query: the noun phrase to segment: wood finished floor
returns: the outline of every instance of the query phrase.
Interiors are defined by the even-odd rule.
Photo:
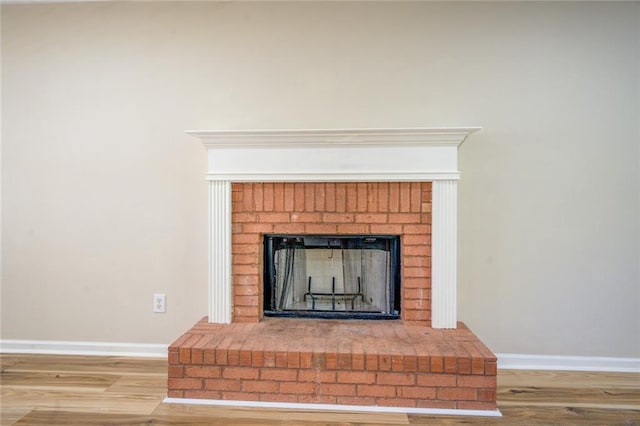
[[[166,393],[166,360],[116,357],[96,357],[0,354],[1,374],[1,425],[282,425],[397,425],[401,424],[544,425],[640,425],[640,374],[617,373],[551,372],[503,370],[498,372],[498,406],[504,417],[497,418],[466,417],[270,409],[257,409],[164,404],[162,400]]]

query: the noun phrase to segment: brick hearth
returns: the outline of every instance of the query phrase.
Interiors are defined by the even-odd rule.
[[[169,347],[169,397],[253,401],[276,401],[281,402],[470,409],[496,410],[496,358],[486,346],[461,322],[456,330],[440,330],[422,326],[406,326],[400,321],[373,321],[270,318],[254,323],[209,324],[205,317]]]

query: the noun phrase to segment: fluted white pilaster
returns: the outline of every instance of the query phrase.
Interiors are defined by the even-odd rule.
[[[209,323],[231,323],[232,317],[232,300],[231,259],[231,183],[227,181],[210,181],[209,212],[209,255],[210,259],[209,266]]]
[[[432,191],[432,327],[437,328],[456,328],[457,312],[456,288],[457,284],[457,180],[439,180],[433,182]]]

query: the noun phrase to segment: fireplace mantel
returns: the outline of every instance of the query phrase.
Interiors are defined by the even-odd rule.
[[[262,130],[240,131],[186,131],[191,135],[199,138],[208,150],[208,179],[250,182],[315,181],[424,181],[460,179],[457,166],[457,151],[468,135],[478,130],[478,127],[462,128],[349,129],[337,130]]]
[[[458,148],[470,134],[481,129],[477,127],[458,128],[349,129],[337,130],[263,130],[241,131],[186,131],[191,135],[198,138],[207,149],[208,161],[207,179],[210,183],[209,221],[210,225],[209,272],[209,321],[213,323],[230,323],[232,318],[231,235],[231,182],[360,182],[433,181],[432,213],[432,327],[437,328],[456,328],[457,316],[456,302],[457,266],[457,182],[460,178],[458,167]]]

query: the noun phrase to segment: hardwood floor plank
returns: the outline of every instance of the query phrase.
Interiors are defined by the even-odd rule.
[[[101,412],[131,414],[150,414],[162,400],[156,396],[120,394],[108,394],[104,392],[76,392],[65,390],[48,390],[2,387],[1,393],[2,397],[2,408],[7,407],[13,409],[39,409],[86,412],[94,409]]]
[[[0,425],[9,425],[13,424],[29,413],[32,410],[29,408],[12,408],[3,406],[0,410]]]
[[[161,404],[153,413],[154,415],[169,416],[208,416],[227,419],[278,420],[284,420],[299,422],[317,422],[320,418],[323,422],[347,424],[407,425],[408,421],[407,415],[402,413],[369,413],[345,411],[321,411],[290,409],[272,409],[214,406],[182,404]]]
[[[620,389],[614,388],[603,389],[582,387],[578,388],[564,388],[556,387],[552,388],[522,387],[510,387],[508,388],[498,387],[498,400],[502,403],[515,403],[519,404],[540,403],[552,401],[555,403],[560,402],[563,404],[574,404],[579,403],[583,406],[601,406],[605,405],[618,406],[623,406],[627,408],[640,410],[640,389],[624,388]]]
[[[201,405],[163,404],[162,400],[166,394],[167,360],[114,357],[96,357],[29,355],[1,355],[0,360],[2,367],[0,390],[1,395],[0,422],[3,426],[15,423],[22,425],[109,425],[138,424],[171,425],[377,425],[418,424],[521,425],[609,425],[640,426],[640,374],[612,373],[501,370],[498,374],[498,405],[504,417],[433,416],[375,413],[339,412],[206,406]]]
[[[543,425],[556,425],[561,426],[582,425],[635,426],[640,425],[640,412],[624,410],[588,409],[569,407],[545,407],[514,406],[510,407],[500,407],[503,416],[499,418],[467,417],[457,416],[427,416],[409,415],[409,422],[413,425],[430,425],[434,424],[443,425],[524,425],[530,426]]]
[[[167,376],[146,376],[130,375],[120,377],[111,385],[105,391],[109,393],[132,394],[143,394],[156,396],[163,399],[167,393]]]
[[[59,373],[37,372],[5,371],[0,374],[0,380],[3,387],[9,387],[26,388],[46,390],[50,388],[73,390],[77,390],[86,389],[92,391],[105,390],[116,382],[121,377],[115,375],[97,374]]]
[[[594,372],[570,371],[533,371],[511,370],[500,370],[498,376],[498,387],[537,387],[552,388],[556,387],[561,388],[597,388],[604,389],[615,388],[619,389],[630,388],[640,388],[640,373]]]
[[[119,357],[50,355],[27,355],[5,354],[1,358],[8,361],[7,367],[2,366],[4,371],[41,372],[55,372],[101,374],[101,373],[123,375],[167,375],[167,360],[152,358],[135,358]]]
[[[83,413],[76,412],[48,411],[37,410],[28,414],[15,424],[23,426],[30,425],[84,425],[88,426],[99,425],[147,425],[151,424],[160,426],[181,425],[244,425],[248,426],[289,425],[353,425],[361,426],[386,424],[377,421],[373,423],[336,421],[316,413],[313,419],[302,420],[289,417],[289,413],[285,411],[279,411],[279,417],[272,419],[257,418],[253,413],[245,413],[246,417],[235,417],[219,416],[215,414],[178,416],[166,415],[155,415],[151,416],[93,413],[89,412]]]

